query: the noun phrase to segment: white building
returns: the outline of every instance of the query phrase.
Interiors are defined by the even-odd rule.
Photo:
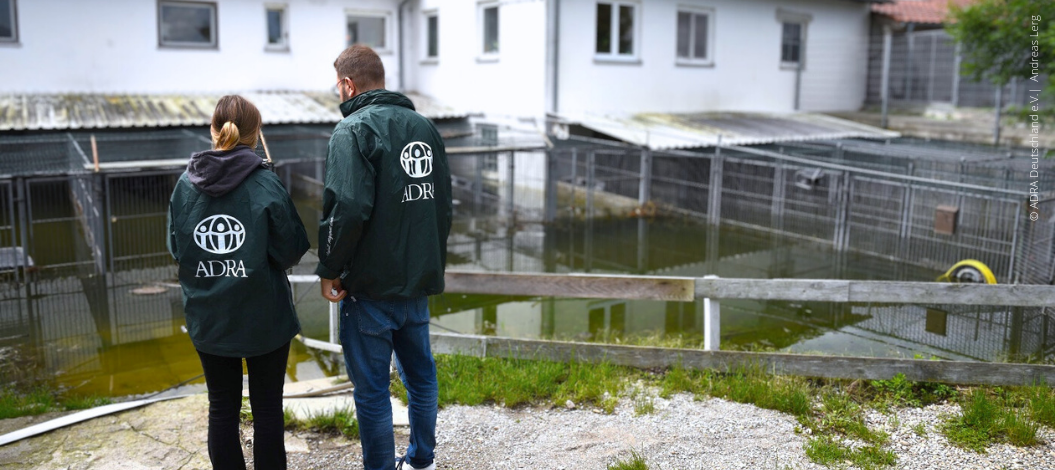
[[[867,2],[851,0],[289,0],[218,0],[212,1],[122,0],[91,2],[76,0],[0,0],[0,94],[191,94],[260,91],[326,91],[335,83],[332,61],[347,44],[358,41],[375,46],[387,67],[388,88],[415,91],[461,109],[499,115],[542,118],[548,113],[563,116],[618,113],[683,113],[709,111],[785,112],[796,110],[796,94],[802,110],[855,110],[864,101],[869,10]]]
[[[408,45],[408,87],[445,102],[457,102],[485,112],[524,115],[554,114],[572,116],[584,113],[676,113],[713,111],[787,112],[795,110],[797,69],[802,57],[800,106],[802,110],[856,110],[863,104],[866,80],[869,10],[867,2],[838,0],[620,0],[481,1],[417,0],[409,4]]]

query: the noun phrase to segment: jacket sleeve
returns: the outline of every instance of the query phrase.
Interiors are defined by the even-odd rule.
[[[177,197],[180,190],[179,183],[178,181],[177,184],[170,199],[170,203],[167,213],[167,233],[166,242],[167,248],[172,257],[179,263],[179,254],[177,250],[176,231],[173,211],[178,202]]]
[[[267,190],[272,193],[273,197],[267,207],[269,233],[268,240],[268,255],[271,261],[283,270],[289,269],[297,264],[310,247],[303,223],[290,196],[275,176],[269,179]]]
[[[166,238],[166,242],[167,248],[170,254],[178,263],[179,257],[175,250],[175,229],[173,224],[172,209],[171,202],[167,215],[167,225],[168,235]]]
[[[325,279],[334,279],[340,276],[345,266],[350,265],[360,238],[373,210],[376,171],[360,147],[352,129],[345,127],[336,129],[330,140],[323,197],[323,216],[319,228],[319,263],[315,273]]]

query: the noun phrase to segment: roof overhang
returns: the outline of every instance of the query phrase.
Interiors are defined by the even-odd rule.
[[[577,125],[628,143],[657,150],[706,147],[720,145],[755,145],[788,142],[853,138],[886,139],[900,137],[899,133],[821,114],[809,113],[782,113],[709,112],[679,114],[647,113],[619,116],[586,114],[558,117],[562,123]]]
[[[183,95],[170,94],[0,94],[0,131],[21,131],[173,127],[208,125],[220,94]],[[245,92],[240,94],[255,104],[260,109],[264,125],[297,124],[335,124],[343,118],[339,110],[340,99],[334,94],[326,92]],[[449,119],[466,118],[469,114],[441,104],[423,95],[407,94],[420,114],[432,119]]]

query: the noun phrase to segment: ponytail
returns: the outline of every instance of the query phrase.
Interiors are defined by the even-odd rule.
[[[256,148],[261,125],[261,117],[257,108],[249,101],[239,95],[228,95],[221,98],[217,103],[211,122],[210,131],[215,149],[221,151],[229,151],[240,145]]]
[[[239,144],[240,138],[240,132],[238,126],[231,121],[226,121],[215,139],[215,149],[223,151],[227,151],[232,149]]]

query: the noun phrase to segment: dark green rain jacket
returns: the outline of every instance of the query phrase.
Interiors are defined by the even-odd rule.
[[[415,112],[412,102],[402,94],[385,90],[371,90],[341,104],[343,119],[336,127],[330,140],[323,200],[323,218],[320,222],[318,276],[328,279],[341,278],[343,287],[353,296],[377,300],[401,299],[438,294],[443,291],[447,239],[451,225],[452,209],[450,172],[441,136],[431,121]]]
[[[180,177],[170,200],[168,245],[170,253],[178,261],[188,331],[195,348],[208,354],[231,357],[252,357],[273,351],[292,339],[300,330],[287,277],[285,271],[296,264],[309,247],[305,230],[289,195],[275,174],[262,167],[263,161],[249,147],[240,146],[226,153],[214,150],[193,154],[187,171]]]

